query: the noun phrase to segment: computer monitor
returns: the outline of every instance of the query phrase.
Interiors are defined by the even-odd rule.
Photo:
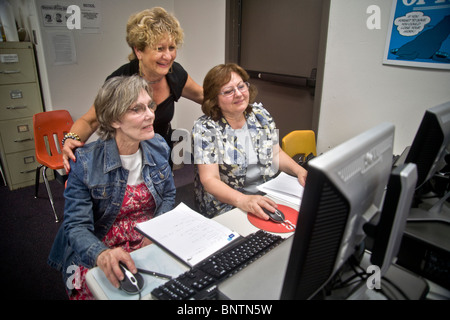
[[[373,239],[370,258],[371,263],[379,267],[381,276],[384,276],[391,265],[397,256],[403,236],[408,216],[410,212],[416,184],[417,180],[417,169],[415,164],[411,163],[407,163],[394,168],[391,173],[384,198],[381,212],[375,224],[368,224],[364,225],[364,229],[367,235]]]
[[[425,210],[417,208],[413,209],[408,219],[410,221],[424,221],[426,220],[450,222],[450,216],[442,211],[442,206],[450,195],[447,189],[448,183],[444,183],[444,190],[436,190],[431,182],[435,182],[439,179],[448,181],[448,174],[443,174],[435,175],[446,166],[446,157],[449,152],[450,136],[450,101],[426,110],[408,153],[404,163],[415,163],[417,167],[418,177],[416,188],[414,206],[416,207],[421,203],[422,197],[431,191],[440,194],[440,199],[431,209]]]
[[[394,126],[389,123],[383,123],[343,143],[309,162],[309,170],[298,218],[296,231],[292,243],[289,260],[286,270],[283,286],[281,293],[281,299],[311,299],[324,287],[355,251],[365,238],[363,225],[370,221],[376,213],[380,212],[385,191],[392,167],[394,132]]]

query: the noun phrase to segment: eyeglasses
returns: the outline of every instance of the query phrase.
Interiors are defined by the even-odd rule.
[[[143,116],[146,112],[148,107],[152,112],[155,112],[157,105],[156,103],[152,101],[149,105],[146,105],[141,103],[137,104],[134,106],[129,108],[128,110],[129,112],[138,116]]]
[[[236,91],[236,89],[243,93],[248,91],[250,85],[251,84],[247,82],[243,82],[232,88],[230,87],[225,89],[224,91],[220,92],[220,95],[222,95],[225,97],[230,97],[234,95]]]

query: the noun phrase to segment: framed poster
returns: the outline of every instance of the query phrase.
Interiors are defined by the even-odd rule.
[[[442,69],[450,69],[450,2],[445,0],[394,0],[391,15],[388,34],[386,41],[385,51],[383,63],[387,64],[418,67]]]

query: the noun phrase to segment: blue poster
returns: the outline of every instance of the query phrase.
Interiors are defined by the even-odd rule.
[[[444,69],[450,69],[450,0],[394,0],[385,51],[384,60],[385,64]]]

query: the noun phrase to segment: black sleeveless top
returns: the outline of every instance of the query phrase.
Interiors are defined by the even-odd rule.
[[[184,68],[179,63],[173,62],[172,71],[167,74],[166,77],[170,90],[170,94],[168,98],[158,105],[155,115],[154,128],[155,132],[163,136],[171,148],[172,147],[171,134],[171,128],[170,123],[174,114],[174,106],[181,96],[184,87],[187,81],[188,75]],[[135,74],[139,74],[139,60],[135,59],[124,65],[119,68],[110,75],[108,76],[106,80],[116,76],[130,76]]]

